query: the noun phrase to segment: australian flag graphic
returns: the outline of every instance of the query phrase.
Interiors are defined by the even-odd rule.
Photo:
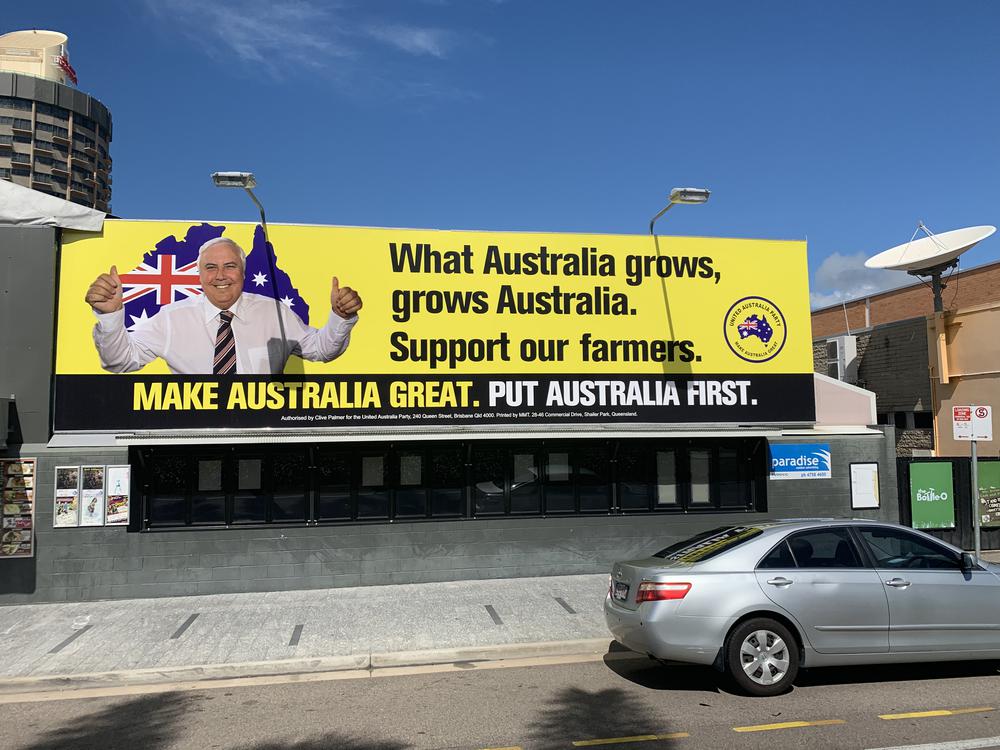
[[[751,336],[756,336],[765,344],[769,342],[773,334],[773,329],[766,320],[766,316],[762,315],[753,314],[743,322],[738,324],[738,332],[741,339],[745,339]]]
[[[226,227],[204,223],[189,228],[182,241],[170,236],[157,243],[155,249],[146,253],[139,264],[129,272],[121,273],[126,326],[130,330],[143,321],[153,317],[164,305],[202,294],[197,264],[199,247],[209,240],[223,236]],[[279,266],[274,256],[274,274],[266,256],[274,252],[271,244],[265,242],[263,230],[259,225],[255,230],[252,248],[247,253],[244,283],[244,291],[280,300],[308,324],[309,308],[287,275]]]

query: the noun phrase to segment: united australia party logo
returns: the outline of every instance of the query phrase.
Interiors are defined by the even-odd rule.
[[[749,362],[763,362],[773,359],[783,348],[786,338],[786,326],[784,316],[775,304],[762,297],[751,296],[740,299],[729,308],[724,320],[724,335],[730,349],[740,358]]]

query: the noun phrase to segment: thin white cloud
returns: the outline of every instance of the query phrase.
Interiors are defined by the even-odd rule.
[[[368,35],[372,38],[404,52],[416,55],[428,55],[439,58],[444,58],[452,45],[454,36],[449,32],[441,29],[415,27],[397,24],[370,26],[367,30]]]
[[[864,263],[867,257],[863,252],[847,255],[835,252],[824,259],[814,274],[811,295],[811,304],[814,309],[831,305],[844,301],[863,297],[913,282],[912,279],[898,272],[865,268]]]
[[[201,2],[197,0],[146,0],[146,8],[163,22],[170,23],[213,56],[232,54],[241,62],[255,64],[279,78],[289,66],[321,67],[332,59],[354,56],[356,52],[339,27],[334,13],[336,5],[315,3],[304,0],[262,0]]]

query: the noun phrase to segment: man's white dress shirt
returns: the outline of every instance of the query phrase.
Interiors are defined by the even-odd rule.
[[[102,367],[111,372],[131,372],[141,368],[158,357],[164,358],[172,373],[189,375],[212,374],[215,344],[220,322],[219,310],[202,295],[165,305],[152,317],[137,324],[131,333],[126,330],[124,309],[105,314],[95,313],[97,320],[93,333]],[[357,314],[344,320],[331,310],[326,325],[320,330],[307,325],[284,304],[280,304],[284,333],[283,337],[274,299],[244,292],[230,309],[237,353],[237,374],[280,374],[289,356],[294,354],[308,360],[326,362],[338,357],[348,347],[351,330],[357,321]]]

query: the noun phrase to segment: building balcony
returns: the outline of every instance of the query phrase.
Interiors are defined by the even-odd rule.
[[[54,142],[67,146],[69,146],[73,143],[69,137],[58,134],[53,134],[52,138]]]
[[[36,140],[34,144],[34,149],[36,153],[40,153],[51,156],[55,153],[52,147],[52,144],[45,141]]]
[[[16,134],[29,136],[29,137],[33,135],[33,131],[29,123],[27,127],[16,124],[12,125],[12,131]]]

